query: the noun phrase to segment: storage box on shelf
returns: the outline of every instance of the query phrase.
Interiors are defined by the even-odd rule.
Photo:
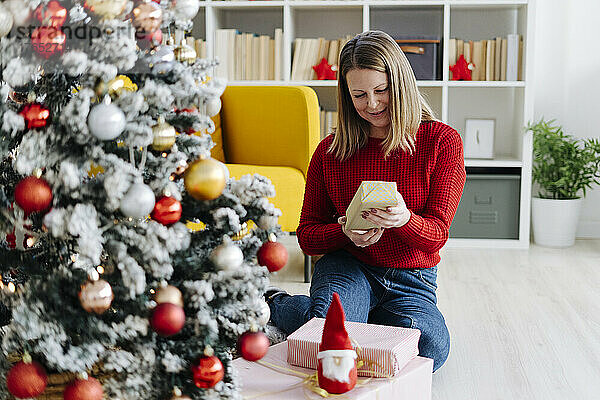
[[[273,37],[276,28],[282,28],[281,63],[281,75],[272,80],[230,80],[230,85],[306,85],[314,88],[324,111],[336,112],[336,80],[322,81],[305,78],[314,74],[296,75],[293,69],[297,39],[315,39],[336,40],[368,29],[379,29],[387,32],[397,39],[407,35],[433,36],[441,39],[438,61],[441,71],[434,80],[419,80],[418,84],[439,118],[464,134],[466,119],[495,119],[494,159],[465,159],[469,174],[474,167],[499,168],[501,173],[518,176],[508,187],[514,192],[518,186],[518,201],[511,203],[518,222],[517,234],[503,235],[506,240],[484,239],[485,235],[475,233],[469,238],[457,238],[453,229],[449,245],[454,246],[484,246],[526,247],[529,242],[529,213],[531,174],[531,136],[522,130],[533,115],[532,77],[533,31],[535,0],[359,0],[286,0],[282,1],[203,1],[193,36],[206,39],[208,56],[215,56],[215,33],[217,29],[234,29]],[[483,80],[471,81],[453,81],[448,69],[457,57],[456,44],[449,39],[459,39],[465,41],[485,41],[500,38],[508,39],[510,34],[516,34],[523,40],[519,80],[498,80],[497,71],[484,71]],[[304,67],[310,73],[310,67],[319,61],[311,59]]]

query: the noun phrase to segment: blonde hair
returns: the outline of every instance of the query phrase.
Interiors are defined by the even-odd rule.
[[[410,154],[414,153],[416,133],[422,121],[436,120],[430,107],[418,89],[416,79],[408,60],[394,39],[382,31],[367,31],[357,35],[343,46],[339,58],[339,65],[337,95],[338,119],[332,143],[328,151],[342,161],[347,160],[367,143],[369,135],[369,123],[359,116],[352,102],[346,78],[348,72],[355,69],[369,69],[386,73],[390,97],[388,105],[391,122],[389,132],[382,144],[385,158],[398,148]]]

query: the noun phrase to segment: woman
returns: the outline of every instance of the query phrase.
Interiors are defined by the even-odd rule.
[[[431,110],[419,92],[410,64],[396,42],[388,35],[378,30],[360,33],[346,44],[340,54],[337,98],[339,118],[336,131],[321,142],[312,157],[308,172],[304,201],[297,236],[301,248],[309,255],[325,254],[316,264],[309,296],[291,296],[282,291],[272,290],[267,293],[273,324],[289,334],[313,317],[325,317],[333,292],[338,292],[348,320],[420,329],[419,354],[433,359],[435,371],[445,362],[449,351],[449,334],[443,317],[436,305],[436,280],[440,249],[446,242],[450,225],[459,203],[465,181],[465,172],[461,138],[455,130],[435,119]],[[379,227],[365,232],[345,229],[346,210],[361,181],[395,181],[402,199],[397,205],[384,210],[372,209],[361,216]]]

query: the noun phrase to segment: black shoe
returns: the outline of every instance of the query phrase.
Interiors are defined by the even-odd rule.
[[[266,289],[266,290],[264,294],[264,299],[267,304],[271,304],[274,298],[281,295],[285,295],[289,296],[289,294],[285,291],[277,287],[271,286]]]

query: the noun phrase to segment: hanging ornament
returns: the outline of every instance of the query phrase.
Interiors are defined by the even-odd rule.
[[[102,384],[96,379],[92,377],[88,377],[87,379],[78,379],[70,383],[65,389],[63,394],[64,400],[102,400],[104,395]]]
[[[165,122],[164,116],[159,116],[157,124],[152,127],[153,135],[153,140],[152,145],[153,150],[160,151],[165,151],[170,150],[173,145],[175,144],[177,132],[176,132],[174,127]]]
[[[127,192],[120,201],[120,211],[127,217],[138,219],[148,216],[153,210],[155,206],[155,197],[151,188],[147,185],[143,183],[133,183]]]
[[[190,65],[195,63],[197,56],[195,49],[186,43],[186,39],[184,38],[179,46],[177,46],[174,50],[175,59],[180,62]]]
[[[156,294],[154,296],[154,301],[158,304],[168,303],[176,305],[182,308],[184,304],[183,301],[183,296],[180,290],[176,287],[172,285],[167,285],[163,287],[160,287],[156,290]]]
[[[46,211],[50,206],[53,199],[52,190],[48,183],[42,178],[34,176],[30,176],[21,180],[15,187],[14,198],[15,196],[15,201],[24,211],[28,215],[32,213]]]
[[[45,370],[40,364],[35,361],[32,361],[30,356],[26,353],[22,361],[11,367],[6,376],[6,387],[11,394],[17,398],[31,398],[36,397],[43,393],[47,385],[47,381],[48,379]]]
[[[119,96],[124,91],[133,92],[137,91],[138,87],[128,76],[124,75],[119,75],[106,83],[101,81],[95,86],[95,91],[98,96],[102,96],[107,94],[110,96]]]
[[[150,216],[152,219],[166,226],[172,225],[180,220],[182,213],[182,207],[180,202],[172,197],[164,196],[157,200],[153,210]]]
[[[106,281],[98,278],[98,274],[93,274],[90,280],[82,286],[78,296],[83,309],[88,312],[93,312],[100,315],[109,309],[114,298],[114,294],[111,285]]]
[[[257,323],[262,326],[265,326],[269,322],[271,313],[270,312],[270,308],[268,304],[264,300],[259,298],[258,300],[257,298],[255,304],[258,309],[257,316]]]
[[[3,4],[7,9],[11,12],[13,20],[13,26],[22,26],[26,23],[30,16],[30,10],[27,4],[22,0],[5,0]]]
[[[42,58],[48,59],[54,55],[59,55],[63,52],[66,40],[66,35],[58,28],[47,26],[42,26],[37,28],[32,32],[31,39],[31,44],[34,51]]]
[[[3,3],[0,3],[0,38],[5,37],[11,31],[13,24],[13,16],[9,9],[5,7]]]
[[[210,117],[214,117],[218,114],[220,110],[222,105],[221,100],[219,97],[215,97],[208,100],[206,105],[206,109],[207,113]]]
[[[190,397],[183,395],[180,389],[176,387],[175,387],[173,391],[173,397],[169,400],[192,400]]]
[[[47,125],[50,117],[50,112],[48,108],[41,104],[36,103],[25,105],[19,113],[25,120],[28,129],[42,128]]]
[[[230,271],[235,271],[242,265],[244,258],[243,252],[239,247],[232,243],[229,238],[225,238],[223,243],[213,249],[210,255],[210,259],[213,264],[221,270]]]
[[[240,240],[247,235],[250,231],[246,222],[245,222],[243,223],[242,223],[240,231],[235,234],[231,237],[233,241],[238,241]]]
[[[89,112],[87,121],[89,130],[92,135],[101,140],[112,140],[116,138],[122,133],[125,128],[126,123],[126,119],[125,115],[121,109],[115,105],[110,103],[110,96],[105,96],[104,101],[94,106]]]
[[[56,28],[61,28],[65,22],[67,17],[67,9],[61,5],[58,1],[53,0],[45,4],[40,4],[34,13],[35,17],[42,25],[46,26],[50,26]]]
[[[337,67],[333,66],[328,63],[326,58],[322,58],[319,64],[312,66],[312,68],[315,72],[318,80],[336,80],[336,73]]]
[[[151,51],[149,56],[147,59],[149,67],[153,67],[158,64],[163,63],[171,62],[175,61],[175,56],[173,51],[175,46],[167,44],[168,45],[161,45],[157,47]]]
[[[257,252],[257,257],[259,265],[264,266],[271,272],[277,271],[283,268],[286,264],[288,260],[288,253],[286,248],[282,244],[275,241],[275,235],[271,234],[269,241],[265,242]]]
[[[8,95],[8,98],[14,102],[18,104],[32,103],[36,101],[36,96],[34,92],[25,90],[26,91],[15,90],[11,90]]]
[[[238,339],[237,348],[241,356],[248,361],[256,361],[264,357],[268,350],[270,343],[268,338],[263,332],[250,330],[241,335]]]
[[[203,389],[213,388],[216,384],[222,380],[224,376],[224,368],[222,363],[218,357],[214,356],[214,350],[209,346],[207,346],[204,351],[204,355],[199,358],[196,363],[191,366],[194,382],[197,387]]]
[[[195,17],[198,12],[201,3],[197,0],[175,0],[174,5],[174,11],[176,19],[186,19],[191,20]]]
[[[135,6],[132,11],[133,19],[132,23],[136,30],[141,32],[148,33],[154,32],[161,27],[162,19],[162,9],[156,2],[143,2]]]
[[[128,0],[85,0],[84,6],[95,14],[100,16],[104,19],[113,19],[120,15],[124,11],[127,4]]]
[[[163,34],[161,30],[157,29],[157,30],[152,32],[148,32],[136,31],[135,36],[137,43],[138,47],[142,50],[147,50],[152,49],[158,46],[162,43],[163,38]]]
[[[170,303],[160,303],[153,311],[150,323],[155,332],[162,336],[166,337],[174,335],[181,331],[185,323],[185,313],[183,307]]]
[[[222,166],[215,160],[211,158],[200,158],[190,164],[185,173],[184,180],[186,191],[193,197],[198,200],[213,200],[220,196],[224,189],[226,184],[226,178]]]

